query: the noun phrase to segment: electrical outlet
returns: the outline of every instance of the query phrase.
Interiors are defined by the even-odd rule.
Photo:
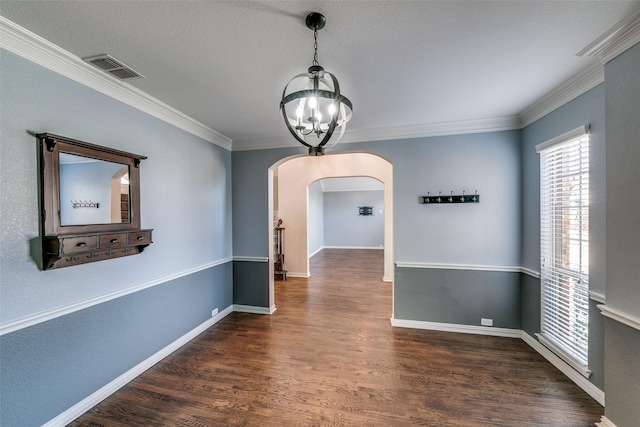
[[[481,325],[484,326],[493,326],[493,319],[483,318],[481,318]]]
[[[212,317],[217,315],[218,313],[218,308],[214,308],[216,309],[212,310],[212,314],[211,312]]]

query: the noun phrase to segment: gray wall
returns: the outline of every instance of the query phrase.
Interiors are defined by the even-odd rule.
[[[591,90],[523,129],[522,154],[522,184],[523,200],[522,219],[523,223],[522,234],[522,266],[535,271],[540,271],[540,193],[539,156],[534,149],[536,145],[583,125],[590,125],[590,236],[590,289],[604,293],[605,273],[604,253],[605,239],[605,134],[604,85],[600,85]]]
[[[360,151],[378,153],[394,164],[395,251],[397,260],[404,262],[448,263],[472,265],[520,266],[520,160],[520,131],[497,132],[405,140],[342,144],[332,148],[332,152],[347,151]],[[268,256],[267,170],[271,165],[288,156],[305,153],[301,146],[295,148],[233,152],[233,206],[234,210],[233,237],[234,256]],[[439,191],[457,193],[463,191],[472,192],[477,190],[482,197],[480,204],[438,206],[427,206],[418,204],[418,196]]]
[[[41,425],[166,345],[210,318],[212,308],[224,309],[232,303],[231,256],[231,153],[221,148],[8,52],[0,49],[0,110],[0,295],[0,319],[3,325],[16,320],[89,303],[93,299],[139,286],[185,275],[178,279],[2,336],[1,417],[0,424],[22,426]],[[153,243],[140,255],[41,272],[30,257],[30,241],[38,236],[37,140],[27,132],[48,132],[147,156],[140,166],[142,227],[154,229]]]
[[[464,310],[478,299],[478,295],[500,289],[508,294],[509,298],[497,298],[492,304],[492,318],[505,320],[503,325],[520,325],[520,301],[513,300],[520,292],[520,274],[500,274],[499,284],[492,288],[480,284],[474,289],[473,275],[480,274],[479,283],[489,283],[484,274],[469,266],[520,267],[520,249],[521,163],[520,130],[393,141],[383,141],[337,145],[332,151],[364,151],[379,154],[394,164],[395,258],[397,262],[432,264],[455,264],[469,267],[465,275],[452,275],[446,280],[454,286],[471,287],[471,292],[460,292],[460,310],[453,314],[461,323],[466,317]],[[233,152],[234,256],[268,256],[267,169],[282,158],[305,152],[299,148]],[[421,320],[429,316],[435,316],[433,312],[406,310],[397,302],[411,299],[415,306],[439,307],[440,313],[447,309],[445,297],[430,287],[432,271],[422,269],[401,275],[397,268],[395,282],[396,312],[409,316],[406,320]],[[426,206],[418,203],[418,196],[432,193],[453,191],[457,194],[463,191],[470,193],[477,191],[481,196],[481,204]],[[268,287],[267,279],[261,286]],[[480,318],[472,323],[479,324]]]
[[[232,153],[232,196],[233,219],[232,229],[234,256],[247,257],[267,257],[269,253],[269,246],[268,233],[272,233],[272,213],[268,211],[268,169],[281,159],[289,156],[302,154],[306,152],[302,146],[293,148],[266,150],[236,151]]]
[[[637,73],[640,68],[640,43],[632,48],[605,65],[605,72],[607,136],[606,153],[606,203],[607,207],[606,226],[607,233],[606,248],[601,254],[606,254],[606,306],[640,319],[640,214],[640,167],[640,78]],[[605,370],[606,374],[605,389],[607,400],[605,416],[619,427],[637,426],[640,419],[640,331],[611,319],[606,319],[605,332]]]
[[[269,307],[269,288],[262,285],[269,279],[269,264],[266,262],[244,261],[233,261],[233,304],[261,307]]]
[[[605,219],[604,204],[605,196],[604,157],[605,137],[604,85],[599,85],[530,125],[523,129],[522,148],[522,190],[523,198],[522,221],[522,265],[533,271],[540,272],[540,159],[535,150],[536,145],[583,125],[589,125],[591,130],[590,141],[590,223],[589,231],[590,248],[590,289],[604,294],[605,263],[603,259],[605,250]],[[604,319],[593,300],[590,304],[589,345],[589,369],[593,372],[589,380],[600,389],[604,389],[604,352],[602,335]],[[522,305],[524,330],[530,335],[540,332],[540,279],[523,277],[523,296]]]
[[[374,191],[344,191],[324,192],[324,246],[331,247],[353,247],[382,248],[384,244],[384,191],[376,190]],[[367,216],[360,216],[358,208],[362,206],[373,206],[373,215]]]
[[[39,426],[58,415],[197,326],[210,317],[212,308],[224,309],[232,303],[232,282],[231,262],[200,272],[42,323],[0,337],[0,374],[2,383],[0,424],[4,426]]]
[[[493,327],[521,329],[521,300],[520,273],[510,272],[409,268],[396,268],[396,279],[394,287],[395,308],[394,317],[398,319],[480,326],[482,318],[493,319]]]

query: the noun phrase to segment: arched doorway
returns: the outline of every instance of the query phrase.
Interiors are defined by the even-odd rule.
[[[287,206],[287,211],[298,213],[288,218],[283,218],[286,230],[285,241],[287,270],[296,275],[309,276],[308,231],[308,186],[319,179],[360,176],[375,178],[384,184],[384,281],[393,282],[393,164],[386,159],[376,154],[360,152],[341,152],[318,157],[308,156],[294,156],[283,159],[271,166],[268,171],[269,199],[269,229],[273,229],[274,196],[277,196],[279,206]],[[273,264],[273,236],[270,232],[269,257],[270,272],[269,285],[269,299],[271,309],[275,308]],[[276,172],[278,184],[274,184]]]

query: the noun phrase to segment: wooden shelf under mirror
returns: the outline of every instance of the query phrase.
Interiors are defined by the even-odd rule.
[[[141,229],[139,170],[140,161],[146,157],[48,133],[36,134],[39,146],[40,231],[42,264],[44,270],[71,266],[141,253],[152,241],[152,229]]]

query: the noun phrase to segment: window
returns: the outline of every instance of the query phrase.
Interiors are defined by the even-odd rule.
[[[589,272],[589,140],[587,127],[582,127],[535,147],[540,156],[541,216],[541,328],[540,341],[586,377],[590,375],[588,368],[588,314],[589,299],[588,294]]]

